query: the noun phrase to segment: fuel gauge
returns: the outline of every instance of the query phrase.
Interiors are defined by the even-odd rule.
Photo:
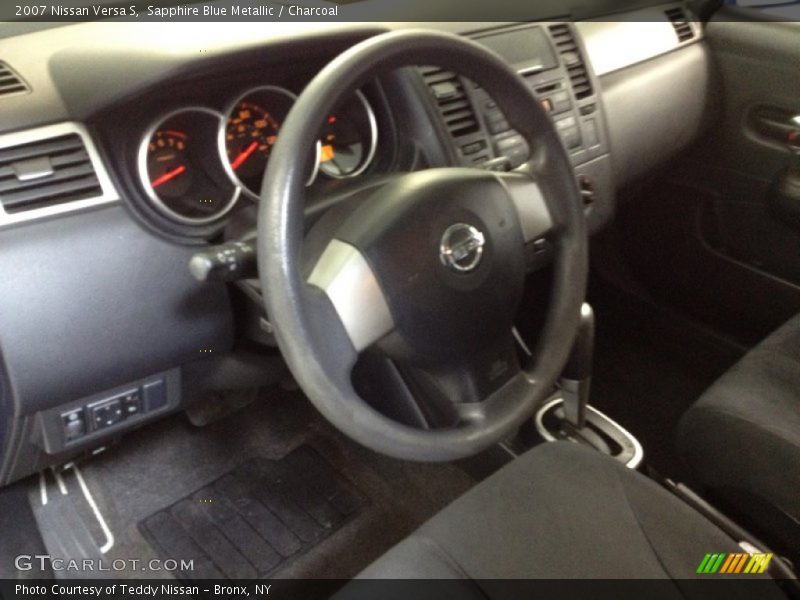
[[[320,170],[330,177],[341,179],[358,176],[368,168],[375,154],[377,145],[377,126],[375,116],[368,102],[362,92],[358,91],[326,117],[321,136]]]

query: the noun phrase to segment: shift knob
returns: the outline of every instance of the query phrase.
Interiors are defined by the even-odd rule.
[[[591,380],[594,348],[595,322],[593,310],[588,303],[584,303],[581,308],[580,320],[573,347],[560,379],[563,399],[563,407],[566,420],[580,430],[586,425],[586,408],[588,404]]]
[[[595,326],[595,320],[593,310],[588,303],[582,303],[580,321],[573,346],[567,362],[563,371],[562,377],[576,381],[591,377],[594,348]]]

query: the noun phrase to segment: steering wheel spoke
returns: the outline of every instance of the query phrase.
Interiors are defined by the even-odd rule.
[[[524,371],[518,370],[514,375],[495,390],[486,398],[478,402],[465,403],[456,405],[455,409],[457,413],[459,427],[480,426],[485,423],[495,421],[498,416],[505,413],[523,398],[534,393],[535,381],[528,377]]]
[[[516,171],[508,173],[496,173],[497,178],[504,186],[516,210],[523,233],[523,240],[525,244],[533,243],[539,239],[545,238],[553,232],[554,220],[543,188],[531,173],[524,171]]]
[[[399,365],[404,382],[420,413],[424,415],[430,428],[450,428],[479,423],[484,416],[492,411],[497,396],[511,381],[523,377],[513,336],[510,332],[493,341],[486,340],[484,346],[470,355],[425,365]]]
[[[356,352],[361,352],[392,331],[394,325],[392,316],[380,285],[366,259],[356,247],[337,239],[332,239],[321,255],[307,280],[309,284],[318,288],[325,293],[333,306]]]

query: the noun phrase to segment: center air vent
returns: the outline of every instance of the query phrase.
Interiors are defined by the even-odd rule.
[[[0,61],[0,96],[29,92],[31,90],[24,81],[5,63]]]
[[[83,140],[76,132],[6,147],[0,149],[0,204],[7,215],[102,196],[103,191]]]
[[[666,15],[671,22],[678,38],[679,42],[684,42],[693,39],[695,35],[690,22],[687,19],[686,14],[683,9],[679,7],[676,7],[665,11]]]
[[[556,24],[549,27],[550,32],[562,61],[566,67],[576,100],[586,98],[593,94],[591,81],[579,47],[576,42],[569,24]]]
[[[427,85],[437,105],[438,110],[449,133],[455,138],[473,133],[479,130],[477,118],[461,78],[454,73],[437,67],[422,67],[420,70]]]

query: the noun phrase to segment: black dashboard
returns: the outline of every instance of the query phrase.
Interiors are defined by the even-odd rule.
[[[401,24],[304,25],[219,31],[203,38],[189,23],[171,24],[168,44],[153,25],[87,23],[0,39],[0,58],[23,84],[24,90],[1,97],[0,139],[0,365],[0,485],[119,437],[121,433],[183,406],[193,375],[234,351],[242,335],[240,292],[223,283],[199,283],[186,268],[194,253],[212,244],[245,236],[255,228],[254,209],[269,152],[295,97],[328,60],[355,42]],[[651,32],[634,53],[623,50],[641,34],[630,19],[551,23],[423,24],[467,35],[499,52],[520,72],[552,119],[572,162],[582,192],[591,231],[599,231],[613,217],[616,189],[675,154],[701,132],[708,108],[704,100],[711,75],[700,26],[673,3],[647,9]],[[308,213],[313,216],[331,205],[339,193],[387,174],[449,164],[508,171],[527,159],[528,149],[486,92],[458,74],[422,64],[371,80],[326,118],[315,156],[298,157],[308,171]],[[269,347],[268,314],[252,317]],[[546,242],[530,250],[547,259]]]

